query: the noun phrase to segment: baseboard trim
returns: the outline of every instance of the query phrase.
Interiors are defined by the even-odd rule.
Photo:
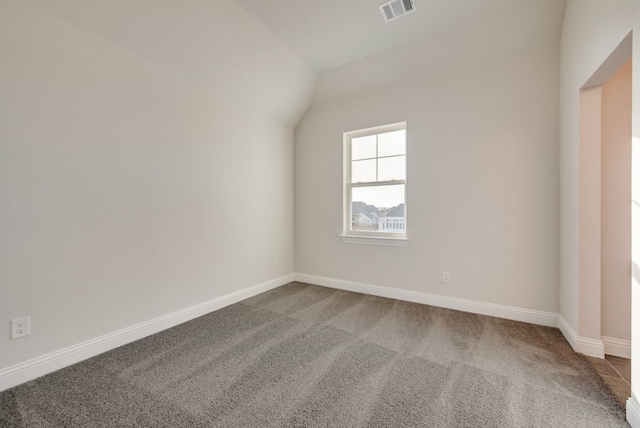
[[[56,351],[44,355],[0,370],[0,391],[4,390],[105,352],[123,345],[170,328],[196,318],[288,283],[295,280],[295,274],[292,273],[209,300],[120,330]]]
[[[611,355],[624,358],[631,358],[631,341],[627,340],[609,337],[604,336],[601,338],[604,345],[604,354]]]
[[[512,320],[553,327],[558,327],[558,317],[556,313],[547,312],[469,300],[414,291],[342,280],[300,273],[295,274],[296,281],[338,289],[423,304],[451,309]]]
[[[584,355],[602,359],[604,359],[605,354],[604,345],[602,340],[583,337],[578,337],[576,346],[575,351]]]
[[[627,399],[626,406],[626,417],[627,421],[632,428],[640,428],[640,404],[633,396]]]
[[[589,356],[604,359],[605,347],[602,340],[589,338],[578,336],[574,329],[570,325],[561,315],[558,315],[558,326],[565,337],[575,352]]]
[[[576,350],[577,342],[578,337],[576,332],[564,318],[562,315],[558,315],[558,326],[565,338],[573,349]]]

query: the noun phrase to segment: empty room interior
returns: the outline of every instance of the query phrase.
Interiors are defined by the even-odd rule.
[[[361,427],[523,427],[527,426],[640,427],[640,3],[636,0],[158,0],[0,0],[0,427],[78,426]]]

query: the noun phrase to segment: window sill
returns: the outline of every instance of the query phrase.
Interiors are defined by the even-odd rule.
[[[372,245],[390,246],[401,247],[406,247],[408,244],[408,239],[404,238],[381,237],[377,236],[363,236],[343,235],[339,235],[340,238],[343,243],[355,244]]]

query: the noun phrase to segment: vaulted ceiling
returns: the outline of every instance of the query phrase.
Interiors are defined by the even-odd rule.
[[[540,44],[559,47],[559,43],[566,0],[415,0],[416,11],[386,23],[378,7],[383,0],[113,0],[89,3],[84,0],[25,0],[25,1],[189,80],[211,89],[214,95],[226,90],[233,98],[244,98],[249,105],[263,105],[265,110],[294,123],[304,113],[312,98],[316,103],[380,87],[428,73],[440,72],[480,61],[492,60]]]
[[[564,11],[565,0],[415,0],[416,11],[401,18],[387,23],[383,19],[378,6],[384,0],[235,0],[241,5],[295,53],[317,71],[326,70],[421,39],[427,40],[447,28],[463,25],[471,25],[478,29],[476,20],[488,21],[492,26],[488,29],[499,43],[501,38],[517,39],[531,36],[532,31],[537,36],[546,37],[549,31],[559,33],[563,15],[558,16],[558,10]],[[439,39],[439,43],[446,44],[447,40]]]

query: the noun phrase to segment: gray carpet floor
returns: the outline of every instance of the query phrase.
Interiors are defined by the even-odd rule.
[[[468,427],[627,427],[623,409],[583,356],[575,354],[557,329],[539,326],[298,283],[292,283],[0,393],[0,427]]]

